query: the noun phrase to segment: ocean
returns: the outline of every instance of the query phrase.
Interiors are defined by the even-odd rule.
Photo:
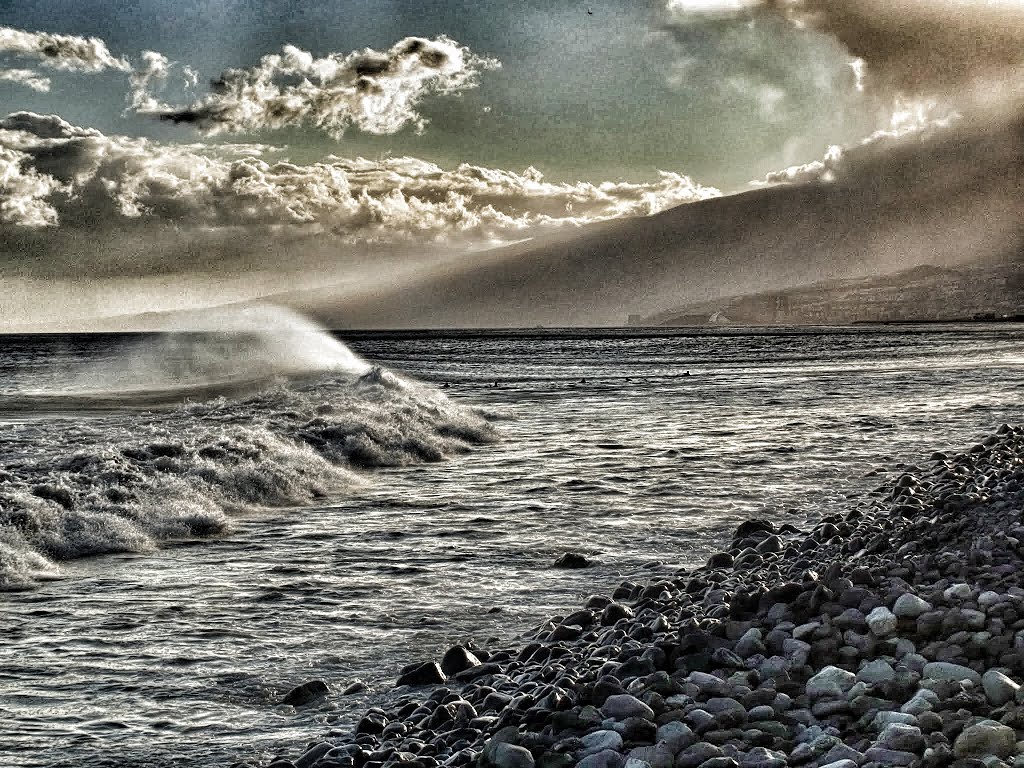
[[[241,759],[260,761],[349,727],[369,705],[387,698],[400,669],[410,662],[437,658],[454,642],[502,643],[553,615],[575,609],[586,596],[704,562],[745,518],[760,517],[801,526],[872,491],[884,474],[928,459],[932,452],[967,447],[1003,422],[1022,423],[1024,326],[1011,324],[823,329],[638,329],[328,333],[276,309],[261,322],[199,334],[0,336],[0,718],[0,766],[226,766]],[[332,687],[327,699],[298,709],[280,702],[290,688],[315,678]],[[580,553],[592,563],[578,571],[553,566],[563,552]]]

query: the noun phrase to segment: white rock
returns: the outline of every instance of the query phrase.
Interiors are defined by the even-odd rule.
[[[898,620],[897,616],[884,606],[879,606],[871,611],[866,618],[867,623],[872,633],[879,637],[883,637],[893,633],[897,629]]]
[[[904,593],[897,599],[893,608],[893,613],[899,618],[915,618],[928,611],[932,610],[932,605],[928,602],[917,596],[911,593]]]

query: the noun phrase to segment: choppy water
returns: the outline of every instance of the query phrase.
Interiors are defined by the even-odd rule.
[[[1022,421],[1024,326],[743,334],[591,332],[348,334],[344,340],[359,358],[305,326],[293,336],[79,337],[0,338],[0,483],[0,571],[11,585],[33,583],[23,591],[0,593],[0,765],[226,765],[242,757],[268,757],[345,726],[371,696],[386,692],[400,665],[436,654],[455,640],[509,638],[533,623],[623,579],[701,562],[737,522],[754,514],[801,522],[878,483],[870,473],[970,443],[1000,423]],[[318,676],[339,692],[356,678],[370,683],[370,694],[341,698],[299,711],[276,703],[289,687]],[[551,569],[554,558],[569,548],[594,556],[600,564],[583,572]],[[182,396],[203,402],[170,408]],[[110,549],[133,550],[65,560]]]

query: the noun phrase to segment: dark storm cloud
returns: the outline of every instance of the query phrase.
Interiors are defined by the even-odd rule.
[[[417,107],[427,93],[455,94],[477,85],[480,72],[500,66],[496,60],[480,57],[450,38],[441,35],[434,39],[408,37],[384,52],[367,49],[345,55],[333,53],[319,59],[295,46],[285,45],[281,53],[264,56],[256,67],[227,70],[211,82],[209,95],[183,108],[160,103],[150,92],[150,84],[166,77],[167,61],[158,54],[147,54],[145,65],[133,77],[133,109],[173,123],[194,125],[205,133],[273,130],[306,124],[318,127],[338,139],[350,125],[372,134],[392,134],[409,125],[421,130],[427,122]]]
[[[102,40],[94,37],[84,37],[43,32],[32,32],[6,27],[0,27],[0,54],[10,54],[39,61],[42,65],[59,70],[73,70],[87,72],[98,72],[111,69],[127,72],[131,70],[130,64],[123,58],[115,58]]]

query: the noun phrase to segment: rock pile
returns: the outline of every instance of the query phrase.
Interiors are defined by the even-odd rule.
[[[1024,766],[1024,484],[1024,429],[1006,427],[959,456],[933,455],[929,465],[895,477],[845,514],[823,518],[809,532],[759,519],[740,524],[729,548],[712,556],[706,566],[646,585],[625,582],[610,595],[594,595],[580,611],[545,622],[515,647],[499,650],[452,648],[441,663],[413,665],[402,680],[433,682],[431,689],[412,689],[388,710],[370,709],[351,735],[314,744],[294,760],[275,760],[272,768],[423,768],[475,766],[482,768],[843,768],[897,766]]]

